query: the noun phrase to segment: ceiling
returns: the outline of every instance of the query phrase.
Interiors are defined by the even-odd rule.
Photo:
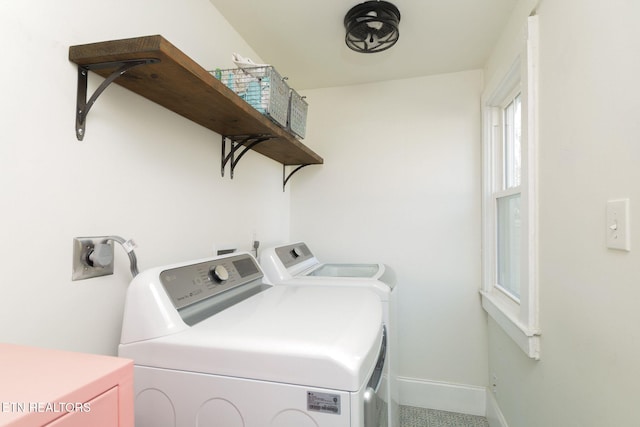
[[[344,16],[349,9],[365,0],[209,0],[265,62],[273,65],[283,76],[287,76],[292,87],[299,89],[340,86],[453,72],[481,68],[487,59],[517,0],[390,0],[401,12],[399,42],[389,50],[371,54],[356,53],[345,46]]]

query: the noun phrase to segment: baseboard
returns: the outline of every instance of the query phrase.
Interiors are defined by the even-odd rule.
[[[400,396],[400,404],[405,405],[474,415],[485,416],[487,408],[487,391],[486,387],[474,386],[432,381],[403,377],[399,377],[398,381]]]
[[[486,417],[489,423],[490,427],[509,427],[499,407],[494,395],[488,390],[486,391],[487,396],[486,401],[487,401],[486,412]]]

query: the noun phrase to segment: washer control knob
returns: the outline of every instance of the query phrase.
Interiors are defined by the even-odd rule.
[[[291,253],[293,257],[293,258],[297,258],[303,255],[303,254],[302,250],[298,247],[294,247]]]
[[[212,267],[211,267],[209,271],[209,275],[212,280],[219,283],[225,281],[229,279],[229,274],[227,269],[222,265],[217,265]]]

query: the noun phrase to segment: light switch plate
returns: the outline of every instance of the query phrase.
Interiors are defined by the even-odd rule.
[[[621,199],[617,200],[607,201],[606,216],[607,247],[611,249],[630,251],[630,235],[629,212],[629,199]]]

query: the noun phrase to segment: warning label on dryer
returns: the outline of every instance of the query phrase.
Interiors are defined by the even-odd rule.
[[[309,391],[307,393],[307,410],[325,413],[340,415],[341,413],[341,407],[340,396],[337,394],[313,392]]]

